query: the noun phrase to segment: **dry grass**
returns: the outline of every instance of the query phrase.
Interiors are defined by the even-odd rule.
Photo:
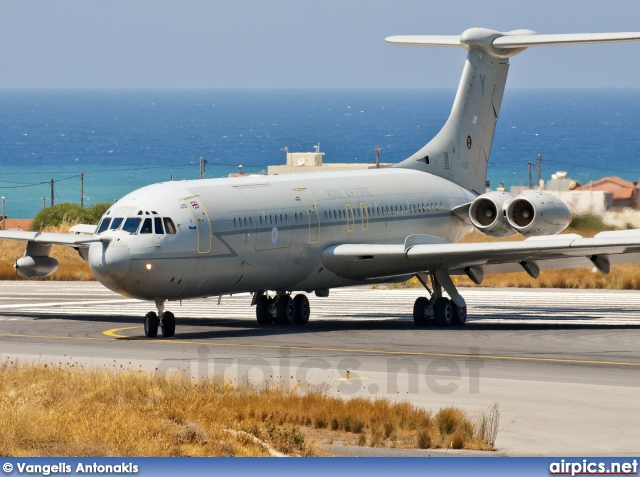
[[[108,369],[86,369],[79,364],[29,365],[6,361],[0,365],[0,455],[25,456],[230,456],[317,455],[316,447],[307,437],[310,433],[327,441],[343,440],[355,444],[398,447],[491,449],[493,445],[481,423],[488,418],[480,418],[476,424],[461,410],[449,407],[435,414],[407,403],[394,404],[384,399],[371,400],[360,398],[345,400],[318,392],[284,391],[276,385],[259,389],[249,385],[234,386],[217,379],[194,382],[179,376],[157,377],[140,370]]]
[[[75,250],[69,247],[53,245],[50,255],[58,260],[60,265],[57,271],[48,277],[28,280],[62,281],[72,280],[75,281],[86,281],[95,280],[87,263],[83,260]],[[16,260],[24,255],[26,244],[23,242],[0,240],[0,280],[27,280],[17,274],[13,266]],[[66,233],[73,224],[66,222],[57,227],[47,227],[42,231],[49,232],[57,232]]]

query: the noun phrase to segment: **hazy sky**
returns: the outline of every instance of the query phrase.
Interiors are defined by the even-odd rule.
[[[0,88],[265,88],[456,87],[464,60],[465,50],[394,46],[384,43],[385,36],[400,34],[458,34],[470,27],[481,26],[502,31],[524,28],[544,33],[627,31],[640,31],[640,0],[442,0],[438,1],[400,0],[108,0],[0,0]],[[511,60],[509,87],[640,87],[640,43],[529,49]]]

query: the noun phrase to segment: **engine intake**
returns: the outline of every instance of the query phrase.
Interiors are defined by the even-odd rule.
[[[534,191],[522,193],[507,205],[506,214],[509,225],[516,231],[525,236],[553,235],[562,231],[568,226],[572,219],[572,215],[567,206],[558,198],[552,195]]]
[[[505,192],[493,191],[481,195],[474,200],[469,209],[469,214],[471,222],[480,232],[493,237],[507,237],[515,235],[516,233],[506,220],[504,212],[505,208],[514,198],[512,194]]]

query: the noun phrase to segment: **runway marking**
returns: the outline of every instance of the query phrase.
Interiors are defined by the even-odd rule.
[[[502,355],[484,355],[428,352],[404,351],[398,351],[367,349],[358,349],[313,347],[274,345],[245,344],[241,343],[215,343],[200,341],[194,341],[174,339],[145,339],[117,334],[118,331],[141,328],[139,325],[134,327],[117,328],[104,331],[103,334],[121,340],[133,340],[147,342],[187,345],[200,345],[218,347],[270,349],[281,349],[309,351],[340,352],[344,353],[390,355],[399,355],[433,357],[482,359],[489,360],[491,359],[509,361],[546,362],[568,364],[591,364],[615,366],[621,366],[640,367],[640,363],[613,361],[604,361],[566,358],[549,358],[525,357]]]
[[[103,331],[104,335],[118,339],[127,338],[131,338],[131,337],[124,335],[118,335],[117,333],[118,331],[122,331],[134,329],[139,329],[144,327],[142,326],[133,326],[129,327],[115,328],[109,330]]]

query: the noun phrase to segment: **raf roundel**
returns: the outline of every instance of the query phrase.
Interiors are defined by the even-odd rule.
[[[277,227],[273,227],[271,234],[271,240],[274,245],[277,242],[278,238],[278,231]]]

